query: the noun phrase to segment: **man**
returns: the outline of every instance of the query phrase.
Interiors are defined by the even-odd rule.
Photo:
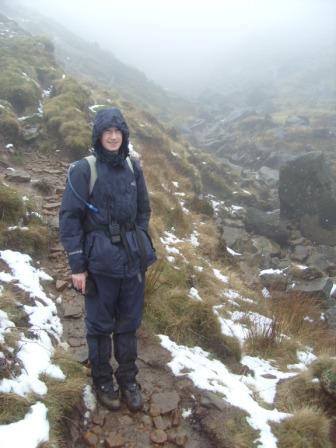
[[[90,177],[92,182],[93,171],[87,159],[83,159],[70,166],[66,188],[63,197],[60,213],[60,239],[67,253],[74,287],[85,295],[86,321],[88,350],[93,382],[99,400],[109,408],[115,410],[120,408],[120,392],[130,410],[137,411],[143,407],[143,399],[136,378],[138,371],[136,364],[137,352],[136,331],[142,320],[144,297],[145,269],[156,260],[155,252],[147,232],[151,210],[146,186],[142,170],[138,162],[130,160],[128,156],[129,129],[119,109],[111,108],[98,111],[93,128],[92,141],[95,156],[96,180],[90,193]],[[110,362],[112,351],[111,334],[113,334],[114,355],[118,365],[115,375],[119,389],[113,380],[113,372]]]

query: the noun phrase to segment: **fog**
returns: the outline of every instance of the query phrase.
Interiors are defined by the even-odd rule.
[[[196,90],[205,88],[209,80],[218,78],[226,71],[243,70],[254,65],[260,68],[265,64],[289,56],[294,57],[306,53],[317,54],[336,46],[336,2],[332,0],[201,0],[169,0],[116,1],[110,0],[59,0],[55,1],[37,0],[14,0],[18,3],[54,19],[90,42],[98,42],[102,48],[111,50],[120,60],[141,70],[151,79],[165,87],[176,90],[191,89],[192,85]]]

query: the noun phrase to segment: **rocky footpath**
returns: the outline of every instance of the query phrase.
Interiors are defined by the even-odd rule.
[[[183,377],[174,377],[167,366],[171,356],[168,351],[161,347],[157,339],[143,328],[139,332],[139,371],[138,379],[142,387],[145,403],[143,411],[132,414],[123,403],[120,412],[111,412],[98,403],[89,414],[83,403],[79,405],[69,422],[67,446],[79,448],[90,447],[111,447],[142,448],[160,446],[168,447],[207,448],[226,446],[225,429],[220,423],[222,417],[220,413],[225,403],[214,394],[198,391],[190,380]],[[71,288],[70,274],[64,251],[57,238],[58,222],[58,212],[64,187],[68,163],[39,154],[25,154],[25,165],[15,168],[4,159],[1,168],[1,176],[6,184],[10,184],[23,194],[33,196],[37,210],[44,222],[48,223],[52,230],[49,252],[39,260],[41,264],[54,279],[54,284],[47,286],[55,298],[63,326],[63,339],[68,344],[70,353],[87,369],[88,384],[91,383],[85,336],[83,296]]]

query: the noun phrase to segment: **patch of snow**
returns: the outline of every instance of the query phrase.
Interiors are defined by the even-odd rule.
[[[333,297],[336,292],[336,284],[334,283],[330,293],[331,298],[332,297],[332,295]]]
[[[9,333],[11,328],[15,327],[15,324],[11,321],[9,320],[8,315],[7,313],[1,310],[0,311],[0,343],[4,343],[4,334]]]
[[[177,153],[173,151],[171,151],[171,153],[174,157],[181,158],[181,156]]]
[[[290,369],[294,369],[305,370],[311,363],[317,359],[317,357],[309,350],[311,349],[307,349],[307,351],[299,350],[297,350],[297,356],[299,363],[286,366]]]
[[[242,297],[237,291],[230,289],[226,289],[223,293],[224,296],[230,299],[241,299]]]
[[[129,153],[130,157],[131,157],[138,160],[139,161],[141,161],[141,157],[140,153],[137,152],[134,148],[134,147],[130,140],[128,145],[129,151]]]
[[[194,266],[194,269],[199,272],[201,272],[205,269],[201,266]]]
[[[97,403],[96,400],[95,396],[90,385],[86,385],[83,390],[83,400],[86,407],[89,411],[93,412],[96,408]]]
[[[269,299],[267,298],[271,298],[271,295],[269,291],[265,286],[262,290],[262,294],[264,298]]]
[[[203,302],[203,300],[199,295],[198,290],[196,288],[192,287],[189,292],[188,296],[195,300]]]
[[[187,418],[192,415],[192,409],[190,408],[186,408],[188,409],[182,409],[182,417],[186,419]]]
[[[173,247],[167,246],[165,248],[168,253],[179,254],[180,254],[180,252],[177,248]]]
[[[218,269],[213,268],[213,272],[216,278],[223,282],[223,283],[227,283],[228,281],[228,277],[223,275]]]
[[[232,255],[233,256],[241,256],[242,254],[235,251],[229,247],[226,247],[228,253]]]
[[[268,268],[270,269],[265,269],[261,271],[260,270],[259,276],[266,275],[278,274],[279,275],[283,273],[284,271],[280,269],[276,269]]]
[[[198,247],[200,244],[198,240],[199,233],[195,230],[194,230],[190,237],[187,241],[189,241],[192,245],[194,247]]]
[[[0,425],[0,432],[1,448],[12,448],[16,447],[35,448],[45,442],[49,442],[49,423],[47,417],[47,408],[43,403],[38,402],[31,406],[30,410],[23,419],[17,422],[6,425]]]
[[[7,150],[8,149],[14,148],[14,145],[11,143],[10,143],[5,146]]]
[[[253,371],[253,376],[249,375],[247,377],[243,377],[243,381],[247,384],[253,386],[263,400],[268,403],[273,404],[276,393],[276,385],[280,380],[289,378],[295,376],[297,373],[289,372],[282,372],[272,366],[271,362],[258,357],[244,356],[241,361],[241,363]]]
[[[244,410],[249,414],[247,421],[252,427],[260,432],[257,442],[261,448],[276,448],[277,444],[276,439],[272,433],[269,421],[278,422],[289,415],[275,410],[269,410],[262,407],[253,399],[253,392],[242,380],[242,376],[233,374],[228,370],[224,364],[217,360],[210,359],[210,354],[199,347],[189,348],[184,346],[180,346],[170,340],[168,336],[160,335],[161,345],[172,353],[173,360],[167,364],[176,376],[186,375],[192,380],[196,387],[224,395],[226,401],[235,406],[239,407]]]
[[[172,185],[173,184],[175,188],[179,188],[179,182],[175,181],[172,181]]]
[[[171,256],[168,256],[166,257],[169,262],[171,263],[175,263],[175,257]]]
[[[170,245],[174,244],[181,243],[184,241],[178,238],[171,232],[165,231],[164,233],[164,237],[161,237],[160,240],[162,244],[166,245]]]
[[[54,352],[54,349],[49,335],[52,335],[58,342],[62,333],[62,326],[54,303],[44,292],[40,284],[40,279],[47,280],[53,279],[44,272],[35,268],[30,264],[31,259],[28,255],[8,250],[0,251],[0,258],[4,260],[9,266],[12,272],[11,274],[0,272],[0,279],[5,282],[14,281],[19,288],[30,293],[30,297],[34,300],[34,305],[25,305],[23,308],[29,317],[30,329],[35,338],[29,339],[22,334],[18,346],[18,351],[16,356],[22,361],[24,369],[18,377],[13,379],[3,379],[0,383],[0,391],[7,393],[12,392],[22,395],[28,394],[32,392],[44,395],[47,391],[47,387],[39,378],[42,373],[62,381],[65,378],[63,373],[59,367],[51,363],[51,358]]]

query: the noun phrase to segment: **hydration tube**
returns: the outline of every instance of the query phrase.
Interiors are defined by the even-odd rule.
[[[75,164],[71,164],[73,165],[70,165],[68,170],[67,177],[68,183],[71,190],[78,200],[79,200],[86,205],[85,206],[92,212],[95,213],[99,213],[99,211],[97,207],[96,207],[92,204],[88,202],[82,197],[80,196],[76,190],[75,190],[71,181],[70,173],[72,168],[76,165]]]

